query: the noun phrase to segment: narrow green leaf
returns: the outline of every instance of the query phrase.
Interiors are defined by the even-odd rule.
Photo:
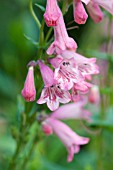
[[[24,37],[28,40],[34,45],[37,46],[38,44],[39,43],[35,41],[30,37],[25,34],[24,33]]]
[[[45,12],[45,8],[41,5],[37,4],[34,5],[36,6],[40,9],[41,9],[42,12]]]

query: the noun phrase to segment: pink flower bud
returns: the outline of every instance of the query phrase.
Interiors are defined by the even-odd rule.
[[[100,95],[98,85],[97,87],[96,85],[92,87],[90,91],[89,96],[88,98],[90,103],[94,104],[98,104],[100,100]]]
[[[30,68],[29,66],[28,74],[26,78],[26,79],[23,90],[22,91],[22,95],[27,102],[34,101],[36,96],[36,93],[34,81],[34,69],[32,65]]]
[[[94,2],[98,4],[106,10],[113,15],[113,0],[93,0]]]
[[[47,135],[51,135],[53,132],[53,130],[51,126],[45,122],[42,122],[42,131]]]
[[[57,24],[57,20],[59,19],[60,15],[61,15],[60,10],[57,3],[57,0],[47,0],[46,11],[44,15],[45,20],[48,27],[52,26],[56,26]]]
[[[88,5],[86,7],[89,13],[91,18],[92,18],[95,23],[96,23],[100,22],[103,18],[103,14],[98,4],[93,1],[90,1]]]
[[[85,24],[86,20],[87,20],[88,16],[83,5],[81,1],[75,0],[73,1],[74,11],[74,19],[76,23],[81,24]]]
[[[77,47],[77,45],[74,39],[68,36],[68,35],[65,24],[62,13],[61,14],[58,20],[57,25],[58,26],[54,26],[54,31],[55,39],[54,41],[47,50],[47,54],[49,55],[56,54],[60,54],[67,49],[71,50],[72,51],[76,51]]]

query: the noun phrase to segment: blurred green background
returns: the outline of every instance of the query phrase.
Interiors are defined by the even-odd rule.
[[[15,151],[16,147],[16,142],[15,137],[18,133],[19,121],[19,111],[22,110],[23,103],[24,103],[20,96],[23,86],[27,72],[27,68],[26,66],[29,61],[38,58],[37,52],[38,48],[30,41],[26,37],[30,37],[36,43],[39,39],[39,30],[30,12],[29,8],[29,4],[28,0],[1,0],[0,3],[0,62],[0,170],[7,169],[10,161]],[[75,120],[66,122],[75,130],[78,134],[90,137],[91,139],[90,143],[86,146],[81,147],[81,151],[77,155],[76,154],[72,163],[66,163],[66,159],[67,153],[66,149],[56,136],[52,136],[48,137],[43,136],[40,141],[35,143],[34,149],[27,158],[29,149],[31,146],[31,142],[26,145],[18,158],[17,165],[17,170],[87,170],[113,170],[113,146],[113,101],[112,96],[109,100],[110,92],[110,88],[112,88],[112,84],[110,83],[102,86],[104,87],[101,91],[102,98],[107,98],[107,104],[102,106],[104,109],[105,114],[104,120],[100,120],[102,109],[94,109],[98,106],[87,106],[94,114],[96,118],[94,122],[91,126],[86,123],[84,124],[80,121]],[[99,24],[94,24],[92,20],[89,18],[86,24],[76,29],[72,29],[68,31],[69,35],[73,37],[77,42],[79,47],[78,51],[84,54],[89,57],[94,57],[103,58],[108,62],[109,66],[112,62],[107,61],[108,53],[99,53],[99,50],[103,42],[108,43],[107,35],[105,35],[104,29],[106,21],[104,20]],[[76,25],[75,23],[69,24],[70,21],[73,21],[73,17],[72,4],[65,16],[66,25],[68,29],[69,28]],[[42,21],[43,17],[43,11],[39,8],[34,5],[34,10],[40,21]],[[34,122],[34,124],[30,130],[29,134],[32,141],[32,136],[38,124]],[[32,2],[33,4],[37,3],[45,6],[46,0],[37,0]],[[23,165],[23,169],[20,168],[21,162],[23,161],[23,157],[26,157],[26,166]],[[40,125],[38,128],[37,135],[41,131]],[[37,90],[40,86],[40,83],[36,81],[37,85]],[[45,25],[45,34],[48,29]],[[113,72],[111,68],[111,76]],[[100,75],[99,77],[101,80],[102,78]],[[62,2],[60,4],[62,7]],[[109,55],[112,56],[113,54]]]

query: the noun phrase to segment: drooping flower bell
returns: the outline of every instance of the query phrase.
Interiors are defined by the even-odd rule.
[[[47,0],[46,11],[44,15],[44,18],[46,22],[47,26],[50,26],[48,27],[52,26],[56,26],[57,24],[57,22],[61,14],[61,13],[58,6],[57,1],[58,0]]]
[[[106,10],[113,15],[113,0],[93,0],[93,1],[102,7]]]
[[[63,17],[62,13],[60,10],[61,14],[57,22],[57,24],[58,25],[54,26],[54,33],[55,39],[54,41],[47,50],[47,54],[50,55],[54,54],[58,54],[63,53],[61,52],[67,49],[74,51],[76,51],[77,47],[77,45],[73,38],[69,37],[67,32]]]
[[[46,119],[45,118],[44,124],[46,124],[46,129],[50,129],[51,126],[51,132],[54,132],[62,142],[65,146],[67,148],[68,154],[67,161],[70,162],[73,160],[74,154],[79,152],[80,150],[80,145],[84,145],[88,143],[89,142],[89,138],[84,137],[80,136],[74,132],[71,128],[62,122],[58,120],[51,117]],[[48,128],[47,126],[48,124]],[[48,136],[48,133],[47,134]]]
[[[24,84],[24,88],[22,90],[22,95],[27,102],[30,102],[35,100],[36,95],[36,91],[34,81],[34,67],[35,63],[34,62],[30,62],[28,65],[29,67],[27,76]]]
[[[91,114],[88,110],[84,109],[84,107],[87,103],[88,102],[86,98],[81,98],[81,100],[77,101],[79,102],[66,104],[64,105],[59,107],[59,109],[58,109],[51,114],[51,118],[62,120],[71,119],[81,119],[85,120],[89,122],[91,121]]]
[[[53,111],[57,109],[59,107],[59,103],[68,103],[71,99],[70,93],[67,91],[62,90],[59,85],[54,78],[54,74],[52,70],[40,60],[38,60],[38,65],[39,65],[42,76],[44,83],[44,87],[42,91],[40,99],[36,102],[39,104],[43,104],[47,102],[47,105],[49,109]]]
[[[77,53],[67,50],[65,51],[60,55],[65,59],[69,59],[74,58],[74,61],[78,67],[78,68],[84,77],[86,77],[88,75],[92,75],[99,74],[99,68],[96,63],[96,58],[87,58]]]
[[[103,14],[100,8],[100,6],[106,10],[113,15],[113,0],[90,0],[90,1],[86,7],[91,17],[95,23],[96,23],[100,22],[103,18]]]
[[[92,0],[92,2],[91,0],[87,6],[86,5],[87,11],[88,11],[90,16],[95,23],[99,23],[103,18],[103,14],[98,4],[96,3]]]
[[[86,20],[87,20],[88,16],[82,3],[80,0],[73,0],[74,14],[74,19],[76,23],[81,24],[85,24]]]

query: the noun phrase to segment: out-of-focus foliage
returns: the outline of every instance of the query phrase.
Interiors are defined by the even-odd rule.
[[[36,105],[32,106],[35,102],[28,106],[21,97],[21,92],[27,71],[26,65],[30,60],[38,58],[37,53],[38,48],[37,43],[39,40],[39,30],[29,11],[28,0],[1,0],[0,3],[0,170],[7,169],[10,161],[15,151],[16,145],[16,140],[18,140],[19,129],[20,123],[26,121],[26,117],[23,113],[25,112],[25,104],[28,110],[28,107],[32,108],[31,113],[27,113],[32,116],[35,110],[40,113],[41,108]],[[68,121],[71,127],[80,134],[91,138],[90,142],[87,146],[81,147],[81,152],[76,155],[72,163],[66,163],[66,150],[62,144],[56,136],[44,137],[44,134],[38,134],[40,131],[40,127],[37,128],[37,123],[34,123],[26,137],[24,144],[30,139],[29,143],[23,147],[23,152],[18,156],[18,169],[21,170],[19,167],[23,163],[23,169],[30,170],[98,170],[113,170],[113,146],[113,92],[112,88],[113,82],[113,78],[110,80],[113,71],[111,68],[111,73],[107,73],[108,78],[106,84],[102,84],[100,89],[103,101],[102,106],[103,110],[94,106],[90,105],[89,108],[93,113],[93,122],[89,124],[79,121]],[[101,53],[99,50],[102,43],[107,41],[104,34],[104,21],[98,25],[89,19],[86,24],[75,29],[71,29],[68,31],[70,36],[72,36],[77,42],[79,47],[79,51],[89,57],[98,57],[96,58],[107,60],[109,66],[113,61],[113,54],[108,55],[107,52]],[[40,21],[42,21],[45,7],[45,0],[36,0],[32,2],[39,5],[34,5],[34,9]],[[69,24],[73,19],[73,14],[72,7],[71,5],[65,16],[66,26],[69,28],[77,25],[75,23]],[[42,82],[36,81],[37,85],[36,85],[39,90],[42,86]],[[27,165],[25,167],[23,162],[23,157],[26,157]],[[30,151],[32,140],[34,140],[34,148]],[[37,139],[34,139],[34,133],[37,133]],[[45,33],[48,29],[45,25]],[[102,80],[102,76],[100,74],[100,80]],[[40,138],[39,142],[36,141]],[[48,112],[47,108],[44,106],[47,111]],[[62,2],[60,4],[62,7]]]

